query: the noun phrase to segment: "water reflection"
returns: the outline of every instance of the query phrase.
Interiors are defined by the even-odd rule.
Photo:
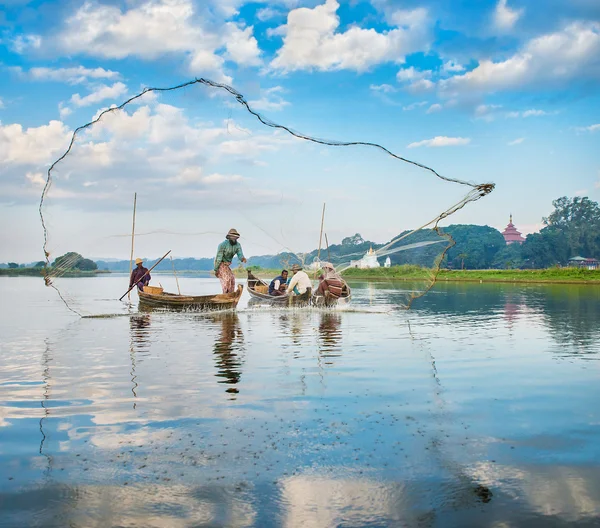
[[[136,409],[137,390],[138,386],[136,371],[137,354],[149,351],[151,342],[150,333],[151,316],[149,313],[131,315],[129,319],[130,327],[130,356],[131,368],[130,373],[132,386],[131,391],[134,398],[133,409]]]
[[[235,399],[235,395],[239,393],[239,389],[235,386],[240,382],[242,371],[244,347],[244,336],[242,331],[237,313],[233,312],[226,312],[228,313],[216,314],[209,316],[210,320],[219,328],[219,334],[214,343],[213,350],[217,372],[216,376],[220,378],[219,382],[228,385],[226,392],[232,395],[231,399]]]
[[[341,354],[341,339],[342,335],[341,326],[341,315],[338,313],[325,312],[325,313],[320,314],[320,320],[318,329],[319,333],[319,349],[320,355],[324,358],[330,358],[339,357]],[[327,361],[326,364],[332,364],[331,362]]]

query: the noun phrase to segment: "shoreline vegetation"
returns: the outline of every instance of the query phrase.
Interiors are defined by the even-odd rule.
[[[27,267],[23,268],[0,268],[0,276],[23,276],[44,277],[44,267]],[[89,277],[106,274],[110,274],[110,271],[104,270],[83,271],[74,269],[76,270],[70,270],[61,274],[61,277],[73,278],[78,277]],[[52,271],[52,268],[48,269]]]
[[[519,283],[592,284],[600,284],[600,270],[591,270],[575,268],[549,268],[547,269],[523,270],[499,270],[495,269],[485,270],[455,270],[441,269],[437,277],[437,281],[460,282],[490,282]],[[388,268],[375,268],[369,269],[349,268],[341,274],[347,280],[394,281],[427,281],[433,277],[432,269],[411,265],[401,265]],[[252,273],[261,278],[272,278],[278,275],[281,270],[277,269],[258,269],[252,268]],[[238,278],[246,277],[246,271],[235,268],[234,273]],[[305,269],[311,278],[315,278],[314,272]]]

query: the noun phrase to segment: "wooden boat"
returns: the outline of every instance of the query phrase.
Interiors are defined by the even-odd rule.
[[[138,291],[140,308],[160,308],[174,310],[207,311],[234,309],[237,305],[242,294],[243,289],[243,285],[238,285],[237,291],[233,293],[201,296],[189,296],[176,294],[162,291],[162,288],[152,287],[146,287],[144,291]]]
[[[249,294],[252,299],[273,305],[280,306],[304,306],[310,304],[312,293],[311,289],[300,295],[290,295],[286,294],[278,296],[269,295],[268,290],[269,285],[265,282],[253,275],[249,269],[248,272],[247,286]]]

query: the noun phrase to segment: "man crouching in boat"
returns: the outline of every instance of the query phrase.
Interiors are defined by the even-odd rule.
[[[319,278],[320,283],[316,294],[326,297],[334,296],[332,297],[338,298],[341,296],[344,283],[339,274],[335,270],[334,266],[328,262],[322,262],[323,273]]]
[[[289,294],[293,292],[297,295],[301,295],[305,293],[308,289],[312,288],[312,283],[310,279],[306,273],[302,269],[297,263],[292,266],[293,277],[291,279],[286,291]]]
[[[281,275],[272,280],[270,284],[268,289],[269,295],[274,296],[280,296],[285,294],[286,286],[288,275],[288,271],[284,269],[281,273]]]
[[[135,261],[136,266],[133,270],[130,277],[130,289],[137,281],[137,286],[140,291],[143,291],[144,286],[148,285],[151,279],[148,269],[143,266],[143,260],[138,257]]]
[[[236,229],[230,229],[226,236],[226,240],[219,245],[214,264],[214,270],[216,277],[218,277],[221,283],[223,294],[235,292],[235,277],[229,266],[236,254],[243,264],[247,261],[243,254],[242,247],[237,241],[240,236]]]

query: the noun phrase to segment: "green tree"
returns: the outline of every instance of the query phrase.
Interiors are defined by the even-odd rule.
[[[541,232],[546,232],[549,228],[553,234],[558,231],[564,235],[569,250],[567,258],[579,255],[586,257],[600,257],[600,208],[597,203],[586,197],[561,197],[553,201],[554,210],[548,217],[543,219],[546,226]]]
[[[45,261],[39,261],[33,266],[36,268],[41,268],[45,266]]]
[[[79,254],[75,252],[69,252],[59,257],[52,263],[52,267],[70,270],[75,268],[79,262],[83,260],[83,257]]]
[[[97,264],[93,261],[89,259],[85,258],[84,258],[78,262],[75,266],[75,269],[78,269],[82,271],[94,271],[98,269],[98,268]]]
[[[18,264],[13,262],[9,262],[8,264],[8,268],[11,269],[16,269],[20,266]]]
[[[492,268],[499,269],[517,269],[523,267],[522,245],[514,242],[513,244],[508,244],[497,252],[492,262]]]

